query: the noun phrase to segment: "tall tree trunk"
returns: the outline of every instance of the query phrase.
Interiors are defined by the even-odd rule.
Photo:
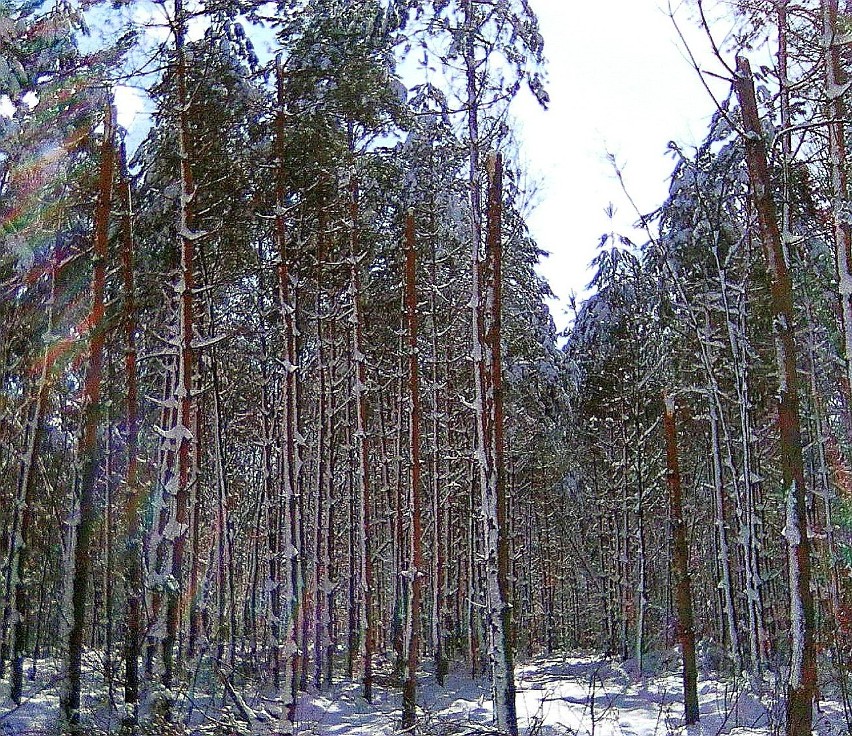
[[[275,440],[274,423],[274,409],[272,403],[272,380],[268,366],[269,357],[266,336],[261,334],[259,340],[261,348],[261,478],[262,494],[265,500],[266,566],[266,579],[265,588],[267,596],[266,605],[269,623],[268,642],[268,662],[275,690],[279,690],[282,663],[286,666],[282,652],[281,642],[284,637],[281,626],[288,620],[282,614],[283,583],[282,578],[282,560],[290,545],[289,536],[289,525],[283,512],[286,507],[280,487],[275,478],[274,457]],[[261,293],[265,290],[261,279]]]
[[[638,608],[635,633],[635,657],[639,674],[642,675],[644,668],[645,634],[645,624],[648,602],[647,579],[647,569],[648,565],[646,549],[645,508],[644,488],[642,428],[640,420],[638,400],[635,396],[632,408],[635,430],[635,460],[634,464],[636,475],[636,503],[634,509],[636,518],[637,560],[637,574],[636,599],[638,603]],[[634,386],[638,384],[638,380],[634,380]],[[638,369],[636,373],[637,379],[639,374]]]
[[[405,394],[406,388],[404,379],[406,332],[403,295],[403,316],[398,350],[399,362],[395,383],[395,412],[393,472],[394,485],[392,498],[393,518],[393,542],[392,546],[394,561],[393,571],[394,579],[393,605],[390,624],[392,644],[395,660],[394,681],[401,681],[405,674],[406,660],[404,624],[409,597],[409,583],[404,573],[405,557],[405,516],[407,508],[402,457],[403,447]]]
[[[729,640],[729,654],[737,672],[742,672],[742,660],[734,601],[727,527],[725,515],[725,499],[723,469],[720,444],[718,410],[715,397],[711,396],[708,401],[711,435],[712,472],[714,494],[714,512],[717,531],[719,564],[721,572],[721,584],[724,600],[725,621]],[[715,386],[709,390],[715,393]]]
[[[324,313],[325,305],[322,293],[324,287],[323,276],[326,253],[326,241],[324,203],[320,203],[318,216],[317,267],[318,271],[316,301],[317,356],[319,380],[317,399],[316,482],[315,530],[313,556],[312,600],[314,613],[314,685],[321,690],[324,684],[324,658],[326,653],[328,628],[330,613],[326,606],[327,600],[329,567],[328,550],[328,539],[330,535],[329,518],[328,476],[331,472],[330,449],[333,441],[330,433],[331,391],[327,347],[326,323],[329,319]]]
[[[189,474],[193,480],[190,486],[189,517],[191,549],[188,588],[184,595],[185,605],[188,609],[187,656],[191,659],[197,656],[207,635],[203,628],[204,613],[206,605],[200,583],[203,577],[201,546],[201,525],[204,520],[204,500],[205,494],[201,493],[201,471],[202,449],[206,443],[203,435],[204,419],[203,406],[195,406],[193,413],[192,441],[194,450],[191,455],[192,467]],[[199,249],[198,257],[202,279],[202,289],[205,293],[209,318],[209,332],[208,339],[215,340],[215,324],[213,318],[213,301],[210,289],[203,286],[210,283],[207,277],[203,257],[203,250]],[[203,361],[197,361],[194,383],[202,387],[205,382]]]
[[[842,40],[837,24],[838,0],[822,0],[823,30],[823,42],[825,46],[825,67],[830,171],[831,175],[835,263],[838,277],[847,389],[852,386],[852,224],[848,220],[849,200],[846,143],[846,113],[844,101],[847,80],[843,71],[840,49],[849,40]]]
[[[127,543],[123,560],[126,591],[124,650],[125,674],[124,700],[125,708],[123,723],[126,728],[134,729],[138,722],[139,681],[138,660],[142,631],[143,582],[142,559],[142,519],[140,511],[143,491],[138,472],[138,446],[140,422],[139,414],[136,333],[137,327],[135,298],[132,187],[127,171],[125,147],[122,141],[120,152],[121,248],[122,257],[121,266],[124,299],[123,314],[125,337],[125,359],[124,366],[126,385],[125,407],[127,434],[127,461],[125,479],[125,504],[124,509]]]
[[[483,528],[485,588],[485,608],[496,722],[498,729],[513,736],[518,734],[513,666],[511,608],[508,585],[509,543],[507,531],[504,450],[504,427],[501,342],[502,240],[502,155],[489,156],[488,169],[487,218],[484,260],[480,259],[478,246],[473,253],[473,291],[471,302],[473,306],[473,357],[476,392],[477,447]]]
[[[410,464],[409,472],[410,490],[410,531],[409,566],[405,574],[408,580],[408,601],[405,631],[406,661],[406,674],[403,686],[402,730],[413,733],[416,723],[416,681],[419,658],[422,585],[424,573],[422,555],[421,484],[420,448],[421,428],[421,410],[419,376],[419,357],[417,337],[417,315],[415,224],[413,213],[408,211],[405,222],[405,297],[408,356],[409,440]]]
[[[91,547],[98,515],[96,488],[100,455],[98,437],[101,411],[100,394],[103,364],[105,299],[109,222],[111,209],[115,153],[114,140],[115,125],[113,108],[110,101],[105,112],[97,202],[95,211],[94,228],[92,290],[92,307],[87,323],[89,346],[89,362],[83,389],[82,425],[79,446],[80,469],[79,502],[79,515],[73,561],[72,602],[72,620],[68,638],[68,671],[67,688],[63,696],[63,710],[70,730],[74,733],[82,732],[80,708],[82,657],[87,595],[91,570]]]
[[[672,541],[672,558],[671,563],[675,579],[675,598],[678,622],[678,633],[682,650],[685,722],[688,726],[699,721],[699,708],[697,692],[697,675],[692,597],[688,564],[689,552],[683,513],[681,482],[677,444],[677,437],[674,400],[664,392],[664,427],[667,471],[666,475],[669,494],[669,511]]]
[[[771,186],[764,142],[750,66],[745,57],[738,57],[735,90],[742,110],[746,159],[753,198],[770,281],[771,303],[779,379],[778,420],[782,477],[787,506],[785,533],[788,548],[791,636],[791,664],[787,691],[786,736],[811,736],[812,710],[816,686],[816,664],[814,634],[814,608],[810,585],[810,547],[807,528],[806,492],[801,442],[792,286],[771,194]]]
[[[443,377],[439,369],[442,351],[439,346],[439,336],[438,309],[436,295],[438,288],[437,258],[435,242],[435,202],[430,209],[431,257],[431,282],[429,307],[431,322],[431,372],[430,376],[431,390],[431,420],[432,450],[430,460],[430,480],[432,500],[433,594],[432,629],[432,640],[436,681],[442,687],[448,671],[448,665],[445,642],[446,570],[446,554],[444,541],[447,515],[442,490],[449,476],[444,450],[442,421],[445,411],[441,383]]]
[[[323,661],[323,683],[326,690],[330,689],[332,684],[335,644],[335,625],[334,616],[336,609],[334,604],[337,556],[335,547],[337,539],[335,513],[337,512],[336,475],[338,449],[341,443],[336,434],[336,424],[335,419],[337,411],[334,401],[335,389],[341,382],[335,369],[340,365],[337,356],[337,314],[332,312],[329,325],[328,378],[327,390],[328,394],[328,406],[326,415],[328,444],[328,459],[325,480],[326,485],[324,494],[327,510],[325,522],[326,534],[323,563],[324,575],[323,585],[324,593],[324,604],[323,633],[325,649]]]
[[[287,610],[286,629],[279,633],[280,640],[287,642],[282,647],[284,678],[282,688],[283,703],[279,726],[281,734],[288,736],[295,730],[296,672],[299,661],[298,618],[300,607],[298,603],[300,557],[295,553],[295,545],[299,541],[296,521],[297,511],[298,449],[296,444],[297,424],[297,374],[295,339],[295,307],[290,268],[285,217],[286,197],[285,161],[286,147],[286,106],[284,73],[280,59],[276,59],[277,107],[275,133],[276,158],[275,235],[276,255],[278,259],[278,296],[283,325],[283,366],[284,370],[281,412],[281,431],[283,447],[281,453],[283,493],[285,536],[289,542],[285,547],[283,558],[287,580],[284,584]]]
[[[180,196],[177,227],[180,244],[179,273],[175,291],[178,301],[177,358],[177,377],[174,394],[178,409],[170,439],[175,445],[176,466],[173,479],[174,495],[174,515],[168,525],[167,539],[171,541],[171,577],[176,589],[168,592],[166,611],[166,633],[162,643],[163,661],[162,683],[166,691],[163,704],[166,720],[171,719],[172,691],[176,672],[181,668],[181,654],[178,639],[181,617],[181,605],[187,592],[184,577],[184,561],[190,521],[189,514],[190,497],[195,481],[196,463],[194,457],[197,450],[193,434],[194,422],[193,372],[195,368],[194,341],[194,308],[195,242],[201,234],[194,230],[194,201],[196,193],[191,166],[189,112],[189,96],[187,86],[187,60],[185,41],[187,19],[182,0],[175,0],[174,32],[176,61],[175,70],[177,89],[177,133],[179,164]]]
[[[372,660],[375,644],[373,590],[372,536],[370,482],[370,445],[367,433],[367,386],[366,357],[364,353],[363,324],[359,267],[360,252],[359,205],[359,189],[357,179],[353,176],[350,186],[350,217],[351,221],[350,246],[350,284],[352,304],[352,356],[355,369],[354,385],[355,421],[355,470],[358,516],[352,523],[359,523],[357,538],[358,544],[360,604],[359,645],[363,671],[363,696],[370,703],[372,699]]]
[[[146,562],[144,568],[151,573],[150,585],[149,624],[145,656],[145,672],[147,677],[152,677],[156,653],[162,639],[163,585],[167,575],[167,547],[164,536],[169,517],[170,505],[169,498],[174,468],[173,443],[166,440],[166,436],[172,429],[176,421],[177,406],[173,396],[176,380],[175,356],[171,355],[164,375],[158,431],[161,437],[158,449],[158,466],[157,489],[151,511],[153,521],[151,530],[144,540]]]
[[[102,528],[102,546],[104,557],[102,565],[102,581],[104,616],[103,661],[103,676],[107,686],[107,696],[110,707],[115,707],[114,678],[114,664],[112,655],[114,627],[114,582],[116,575],[114,564],[114,540],[115,528],[113,474],[113,419],[111,406],[107,402],[105,421],[105,516]],[[113,363],[108,357],[106,361],[107,369],[107,385],[112,386],[115,382]],[[107,346],[107,354],[115,347],[111,344]]]
[[[834,444],[831,438],[823,396],[818,379],[817,340],[814,327],[815,320],[810,303],[807,310],[810,392],[813,403],[813,442],[816,452],[815,484],[819,490],[814,493],[822,499],[824,518],[825,548],[829,570],[829,600],[832,622],[829,627],[836,646],[837,630],[837,613],[840,609],[841,593],[841,565],[836,542],[836,522],[834,518],[832,501],[834,496],[829,470],[829,452],[826,447],[827,443]]]
[[[237,624],[237,609],[235,595],[234,559],[231,528],[230,494],[226,469],[226,451],[223,427],[221,382],[219,376],[218,350],[213,345],[210,352],[210,365],[212,410],[210,418],[212,425],[210,429],[213,440],[213,458],[217,500],[215,536],[218,597],[217,606],[218,629],[216,655],[217,664],[221,661],[224,655],[224,643],[222,636],[227,630],[229,662],[233,668],[235,655]],[[214,323],[212,305],[208,301],[208,317],[212,330]]]

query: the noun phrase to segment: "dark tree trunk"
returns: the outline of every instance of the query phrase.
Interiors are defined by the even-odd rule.
[[[18,475],[18,504],[12,525],[12,541],[7,584],[10,599],[4,611],[4,625],[16,618],[12,627],[10,699],[17,705],[21,705],[23,681],[23,662],[26,645],[26,627],[29,610],[29,584],[26,578],[30,546],[30,532],[33,514],[32,508],[36,469],[49,399],[48,380],[51,364],[51,351],[45,351],[43,358],[33,409],[27,432],[27,444]],[[56,295],[56,273],[51,278],[51,293],[47,311],[47,335],[51,331],[54,319],[54,307]]]
[[[139,680],[138,661],[142,630],[143,582],[142,559],[141,514],[142,489],[138,476],[138,446],[139,426],[135,295],[134,272],[134,245],[133,241],[131,183],[127,175],[125,150],[122,142],[120,160],[121,235],[121,267],[124,303],[126,405],[127,459],[125,482],[125,520],[127,539],[124,560],[126,595],[124,650],[125,672],[124,695],[125,705],[124,726],[134,728],[138,721]]]
[[[408,579],[408,602],[406,628],[406,675],[403,687],[402,731],[413,732],[416,724],[416,678],[419,659],[421,602],[423,574],[422,548],[420,440],[421,434],[421,411],[418,357],[415,227],[414,215],[409,211],[405,221],[405,252],[406,258],[405,281],[405,308],[408,342],[408,367],[410,412],[409,417],[410,487],[410,511],[411,517],[409,567],[405,574]]]
[[[291,734],[294,729],[299,655],[298,618],[301,607],[297,605],[299,588],[299,555],[293,553],[296,544],[300,544],[296,522],[298,489],[296,432],[297,428],[297,380],[295,336],[295,300],[291,280],[285,215],[286,195],[285,165],[286,143],[286,109],[284,72],[280,60],[276,60],[276,73],[277,109],[275,131],[276,160],[275,237],[278,262],[278,296],[283,325],[283,365],[284,369],[281,412],[282,435],[281,472],[283,488],[282,535],[289,543],[282,559],[284,568],[281,574],[286,577],[284,588],[286,592],[286,630],[279,633],[279,644],[285,656],[278,661],[284,672],[283,693],[284,702],[279,726],[283,734]]]
[[[181,193],[177,226],[180,243],[180,261],[176,292],[178,303],[177,347],[178,351],[177,372],[174,395],[178,408],[171,440],[175,445],[174,517],[169,525],[172,552],[171,576],[178,589],[168,592],[166,611],[166,633],[162,643],[163,661],[162,683],[167,692],[163,705],[166,719],[171,717],[171,691],[182,660],[178,639],[181,620],[181,602],[187,591],[184,579],[184,564],[190,521],[190,500],[196,477],[194,418],[193,373],[196,365],[193,345],[194,321],[195,242],[199,235],[194,230],[193,203],[196,193],[190,162],[190,131],[188,111],[187,66],[185,39],[187,18],[182,0],[175,0],[175,22],[176,75],[178,106],[178,119],[177,123],[180,189]]]
[[[350,256],[350,287],[352,292],[353,326],[352,350],[355,367],[355,382],[354,393],[356,417],[355,436],[356,466],[355,470],[357,499],[355,504],[359,511],[360,519],[353,519],[353,523],[359,523],[358,538],[358,556],[360,561],[359,586],[361,593],[360,637],[363,672],[363,696],[369,703],[372,699],[372,660],[375,644],[373,590],[373,574],[371,528],[370,463],[370,446],[367,434],[367,390],[366,357],[364,353],[363,324],[359,267],[360,248],[359,227],[359,189],[357,180],[353,177],[351,184],[350,203],[351,231]]]
[[[683,513],[681,481],[677,443],[677,435],[674,400],[664,393],[664,428],[666,452],[666,475],[669,494],[669,511],[672,541],[672,567],[675,579],[675,601],[678,623],[678,634],[682,650],[685,722],[688,726],[699,721],[699,708],[697,692],[697,675],[692,597],[688,563],[689,552]]]

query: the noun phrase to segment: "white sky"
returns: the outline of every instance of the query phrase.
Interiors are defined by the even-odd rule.
[[[567,325],[567,300],[572,291],[580,297],[592,274],[587,269],[602,234],[613,230],[633,236],[629,226],[636,220],[635,212],[623,195],[605,154],[613,153],[624,174],[631,195],[642,212],[649,212],[664,202],[674,161],[666,146],[671,139],[688,149],[703,139],[714,106],[687,57],[662,0],[530,0],[541,24],[549,70],[550,110],[542,112],[527,94],[513,107],[531,176],[541,181],[538,206],[530,218],[531,229],[541,248],[552,253],[540,269],[561,301],[550,306],[558,328]],[[709,43],[690,21],[686,9],[675,12],[678,23],[699,58],[708,58]],[[604,210],[611,201],[617,209],[613,224]],[[726,83],[715,83],[716,94],[726,95]],[[710,70],[722,71],[715,58]]]

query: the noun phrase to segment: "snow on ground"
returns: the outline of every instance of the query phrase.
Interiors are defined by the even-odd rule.
[[[630,668],[594,654],[535,659],[517,668],[517,707],[522,734],[530,736],[773,736],[783,730],[781,707],[770,678],[765,681],[758,695],[747,681],[732,682],[707,676],[699,678],[700,725],[684,727],[680,673],[670,671],[640,678]],[[337,684],[331,693],[305,695],[299,702],[297,733],[321,736],[391,736],[399,726],[400,690],[376,685],[374,703],[366,704],[356,683]],[[425,736],[458,736],[493,733],[490,728],[492,712],[487,680],[473,680],[459,670],[448,676],[445,687],[439,688],[430,674],[422,675],[418,697],[421,708],[419,733]],[[0,684],[0,736],[17,736],[56,733],[59,676],[56,665],[41,663],[39,674],[27,687],[25,704],[16,709],[8,698],[8,684]],[[231,708],[219,699],[210,699],[200,708],[200,698],[195,699],[192,733],[266,733],[269,723],[254,723],[252,732],[243,727],[222,729],[223,721],[237,723]],[[87,711],[94,715],[92,733],[116,732],[119,712],[108,707],[109,698],[98,674],[98,657],[89,654]],[[814,729],[821,736],[838,736],[849,733],[840,703],[829,700],[821,702]],[[253,709],[273,713],[276,705],[252,690],[243,690],[243,696]],[[184,698],[184,714],[188,709],[189,698]]]

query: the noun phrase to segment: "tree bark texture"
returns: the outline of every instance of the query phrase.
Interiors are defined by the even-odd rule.
[[[801,438],[796,360],[792,285],[771,193],[771,186],[764,139],[755,96],[753,79],[749,63],[744,57],[738,57],[735,91],[741,107],[744,129],[743,139],[753,202],[770,279],[771,304],[779,383],[777,422],[780,436],[780,455],[783,485],[787,506],[785,533],[788,551],[791,633],[791,663],[787,690],[786,721],[786,736],[811,736],[812,711],[816,685],[816,664],[814,634],[814,607],[810,584],[810,543],[808,538],[806,496]]]

